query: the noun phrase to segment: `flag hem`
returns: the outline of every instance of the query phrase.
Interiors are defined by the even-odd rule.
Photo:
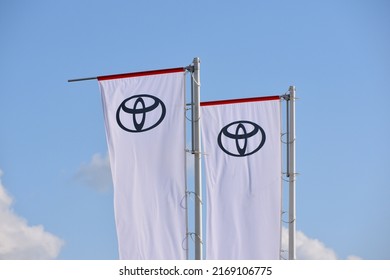
[[[266,96],[262,97],[244,98],[238,99],[220,100],[214,101],[210,101],[202,102],[201,101],[200,106],[212,106],[219,105],[232,104],[249,102],[268,101],[275,100],[279,100],[280,98],[280,96]]]
[[[103,76],[99,76],[96,78],[100,81],[116,79],[127,78],[137,77],[144,76],[152,75],[165,74],[179,72],[184,72],[186,69],[183,67],[179,67],[177,68],[161,69],[157,70],[153,70],[138,72],[127,73],[119,74],[107,75]]]

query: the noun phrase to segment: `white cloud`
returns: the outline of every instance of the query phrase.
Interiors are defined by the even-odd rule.
[[[57,257],[64,243],[60,238],[46,231],[42,225],[33,226],[29,226],[26,220],[13,212],[12,207],[12,199],[7,192],[1,181],[2,172],[0,169],[0,251],[0,259],[53,259]]]
[[[98,153],[93,155],[91,161],[86,164],[82,164],[78,171],[76,172],[75,179],[80,182],[101,192],[107,191],[112,188],[112,181],[110,165],[108,155],[104,156],[104,157]]]
[[[310,238],[301,231],[296,231],[296,256],[298,260],[334,260],[338,259],[336,252],[332,249],[327,247],[324,243],[317,239]],[[283,226],[282,233],[282,247],[284,250],[288,250],[288,229]],[[357,260],[362,258],[355,256],[351,255],[346,258],[352,260],[352,259]],[[282,256],[287,259],[288,257],[288,252],[283,252]]]

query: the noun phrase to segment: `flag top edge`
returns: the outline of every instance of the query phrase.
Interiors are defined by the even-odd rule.
[[[103,76],[99,76],[97,77],[98,81],[102,81],[115,79],[128,78],[136,77],[153,75],[166,74],[180,72],[184,72],[186,69],[183,67],[179,67],[177,68],[161,69],[157,70],[153,70],[138,72],[127,73],[121,74],[116,74]]]
[[[268,101],[275,100],[280,100],[280,96],[265,96],[263,97],[244,98],[238,99],[221,100],[215,101],[210,101],[202,102],[201,101],[200,106],[210,106],[221,105],[232,104],[250,102]]]

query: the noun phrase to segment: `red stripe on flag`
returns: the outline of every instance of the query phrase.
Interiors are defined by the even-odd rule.
[[[266,96],[264,97],[245,98],[239,99],[222,100],[216,101],[212,101],[202,102],[201,101],[200,106],[207,106],[222,105],[239,103],[252,102],[265,101],[276,100],[280,100],[280,96]]]
[[[183,67],[179,67],[181,68],[176,68],[164,69],[147,71],[119,74],[110,75],[97,77],[98,80],[101,81],[115,79],[127,78],[144,76],[153,75],[165,74],[179,72],[184,72],[185,68]]]

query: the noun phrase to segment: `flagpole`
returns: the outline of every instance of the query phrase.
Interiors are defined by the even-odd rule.
[[[195,197],[195,233],[196,237],[195,244],[195,260],[202,260],[202,195],[201,172],[201,159],[200,136],[200,59],[197,57],[193,59],[193,65],[192,86],[192,99],[193,103],[192,112],[193,140],[194,165]]]
[[[289,251],[289,260],[296,260],[296,202],[295,196],[296,186],[295,155],[295,87],[290,85],[289,90],[289,102],[290,107],[289,114],[289,120],[288,124],[289,128],[288,139],[288,147],[289,145],[288,154],[288,172],[287,176],[289,177]]]

